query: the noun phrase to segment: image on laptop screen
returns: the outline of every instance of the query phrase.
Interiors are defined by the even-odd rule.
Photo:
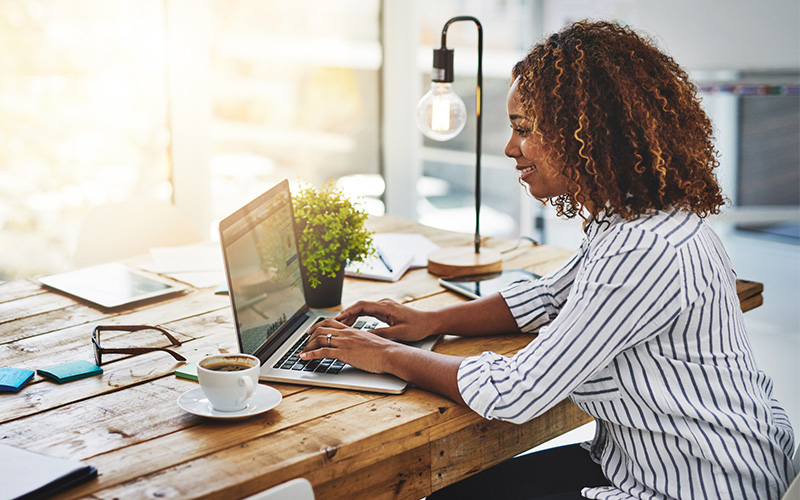
[[[298,254],[293,228],[291,197],[288,191],[266,199],[264,204],[253,208],[248,215],[225,229],[222,234],[230,277],[230,293],[241,338],[242,353],[255,354],[289,318],[286,313],[293,314],[305,305]]]

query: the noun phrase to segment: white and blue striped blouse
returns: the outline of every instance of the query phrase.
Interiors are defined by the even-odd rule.
[[[538,281],[518,283],[502,293],[522,332],[540,332],[537,338],[511,358],[487,352],[464,360],[457,375],[461,395],[471,408],[483,416],[521,423],[535,417],[567,397],[596,419],[598,428],[591,450],[614,487],[598,488],[588,484],[582,495],[595,499],[779,499],[794,471],[789,457],[794,447],[792,429],[784,411],[772,396],[772,380],[757,369],[746,333],[730,261],[715,233],[695,214],[677,211],[657,212],[629,222],[618,217],[589,224],[583,245],[563,268]]]

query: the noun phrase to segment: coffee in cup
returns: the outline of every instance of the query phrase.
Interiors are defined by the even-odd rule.
[[[246,408],[258,385],[258,379],[260,368],[260,360],[254,356],[243,354],[220,354],[206,357],[197,363],[198,380],[203,392],[215,410],[226,412],[240,411]]]

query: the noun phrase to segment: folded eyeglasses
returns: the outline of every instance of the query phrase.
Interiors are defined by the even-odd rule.
[[[100,345],[100,332],[105,331],[125,331],[130,332],[153,329],[162,333],[171,341],[172,346],[179,346],[182,344],[176,338],[163,328],[157,326],[141,325],[98,325],[94,330],[92,339],[92,343],[96,365],[99,366],[102,364],[102,358],[103,354],[132,354],[136,355],[141,354],[158,351],[168,352],[174,358],[179,361],[186,361],[186,358],[172,350],[161,347],[140,347],[118,348],[105,348]]]

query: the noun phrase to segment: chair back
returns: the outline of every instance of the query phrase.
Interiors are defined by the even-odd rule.
[[[312,487],[309,481],[303,478],[297,478],[251,496],[243,500],[314,500],[314,495]]]

